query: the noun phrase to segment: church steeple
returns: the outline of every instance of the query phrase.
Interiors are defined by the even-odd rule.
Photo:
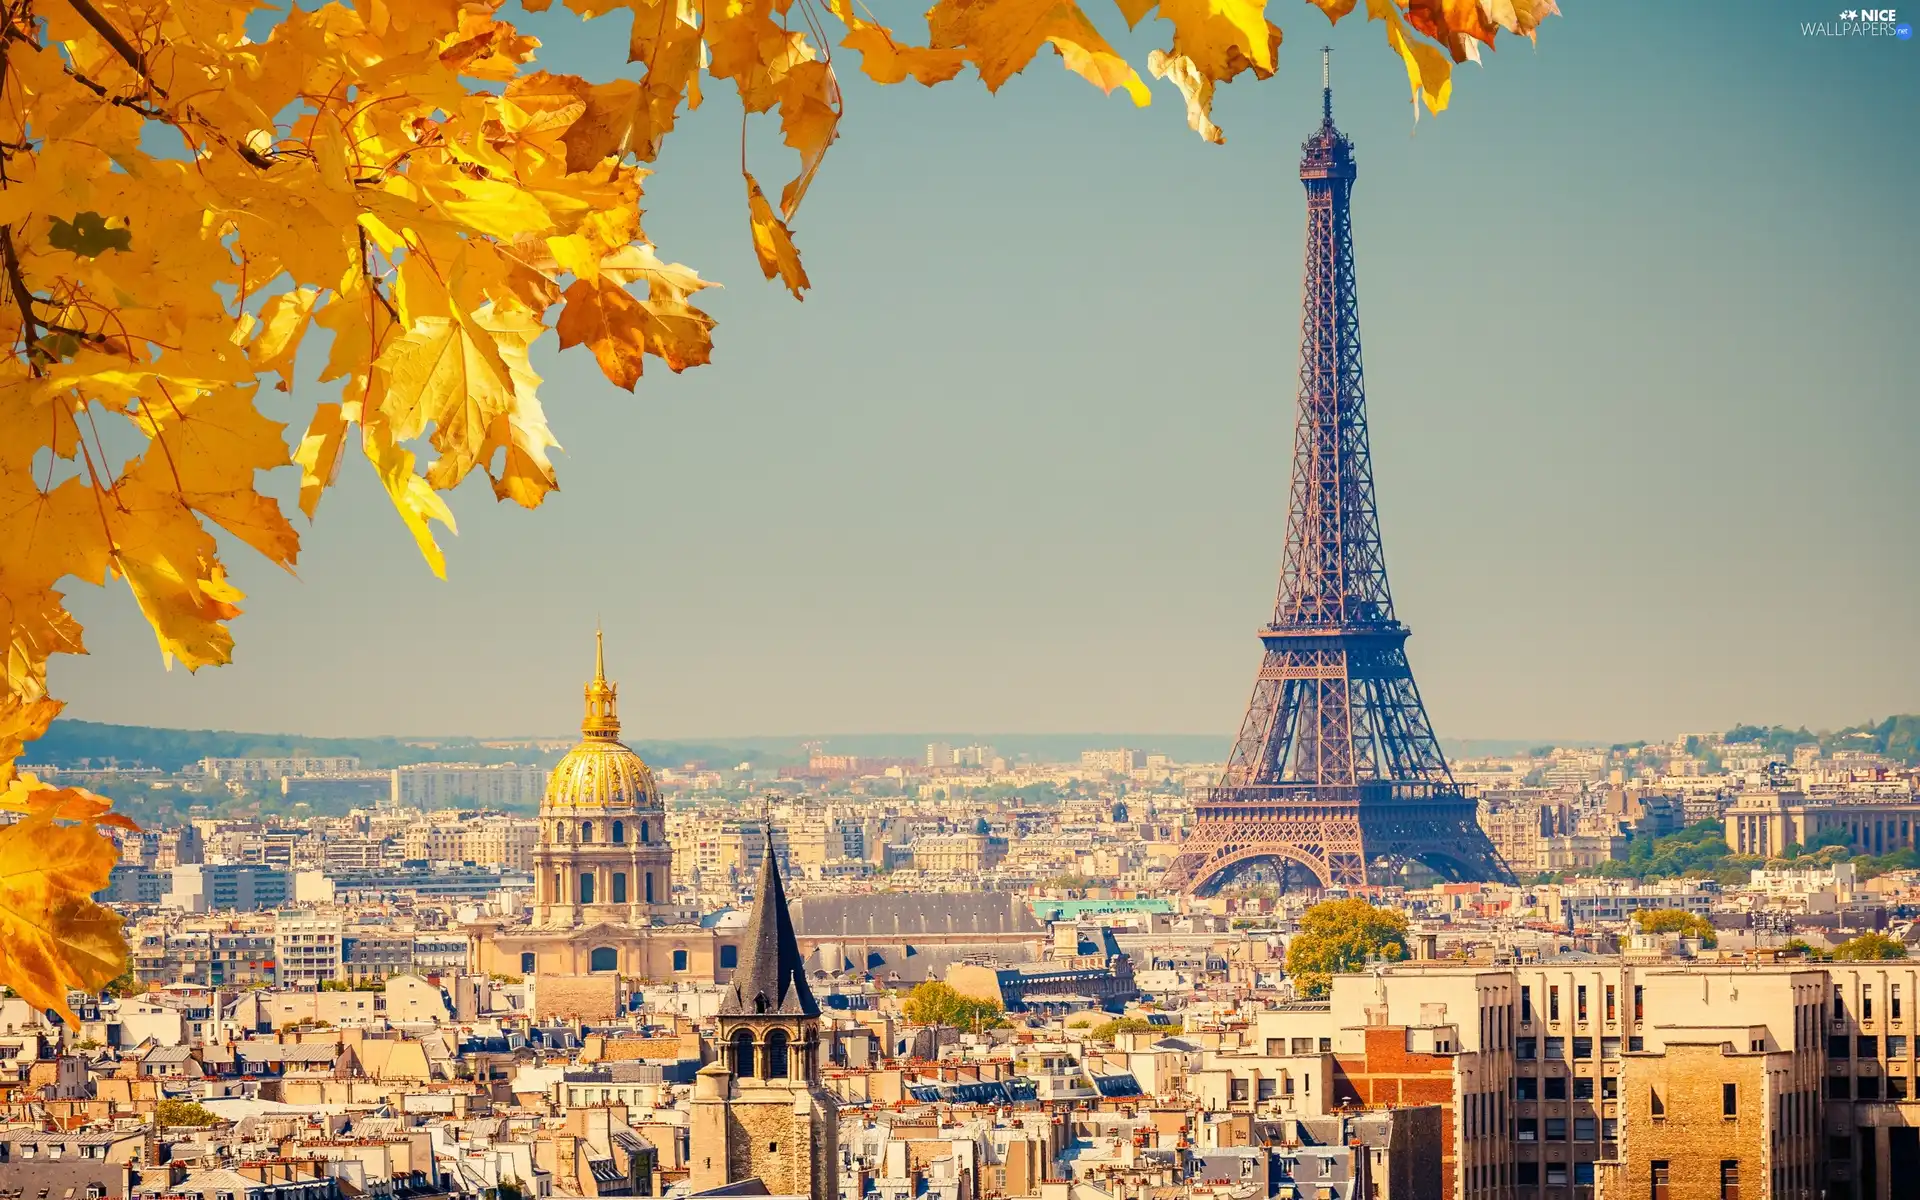
[[[794,1016],[818,1019],[820,1010],[806,979],[805,959],[798,948],[769,829],[762,867],[738,966],[717,1011],[719,1016]]]
[[[839,1200],[837,1102],[821,1082],[822,1022],[791,921],[769,827],[757,891],[736,967],[717,1011],[717,1056],[696,1075],[690,1107],[688,1180],[696,1195],[757,1179],[753,1194]]]

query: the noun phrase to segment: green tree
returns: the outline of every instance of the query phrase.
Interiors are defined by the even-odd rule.
[[[1834,947],[1833,956],[1838,961],[1876,961],[1908,957],[1906,947],[1901,941],[1876,931],[1869,931],[1861,934]]]
[[[1644,933],[1676,933],[1684,937],[1699,938],[1706,947],[1717,946],[1717,934],[1709,920],[1702,915],[1677,909],[1641,909],[1633,914],[1634,923]]]
[[[1363,899],[1351,898],[1317,903],[1303,914],[1300,931],[1288,943],[1285,964],[1299,994],[1314,997],[1327,995],[1333,974],[1355,971],[1376,956],[1392,961],[1407,957],[1407,917],[1401,911],[1373,906]]]
[[[913,987],[903,1005],[903,1011],[908,1020],[916,1024],[978,1030],[1004,1025],[1004,1007],[999,1001],[965,995],[943,981],[930,980]]]
[[[221,1123],[222,1119],[199,1103],[173,1098],[162,1098],[156,1106],[156,1122],[163,1127],[203,1127]]]
[[[1153,1023],[1143,1018],[1131,1017],[1122,1017],[1106,1021],[1093,1027],[1088,1034],[1094,1041],[1112,1044],[1120,1034],[1145,1031],[1156,1028]]]

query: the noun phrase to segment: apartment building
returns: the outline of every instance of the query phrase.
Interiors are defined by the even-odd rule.
[[[280,986],[312,989],[321,983],[340,980],[343,976],[343,923],[336,917],[329,917],[311,910],[285,910],[275,916],[274,935]]]
[[[497,809],[510,808],[531,809],[537,807],[545,796],[549,773],[545,768],[513,765],[483,766],[468,764],[421,764],[395,768],[391,773],[389,803],[396,809],[434,810],[459,807]]]
[[[1244,1045],[1204,1055],[1188,1086],[1203,1097],[1224,1091],[1223,1107],[1259,1113],[1316,1112],[1353,1104],[1437,1104],[1445,1129],[1445,1193],[1461,1200],[1733,1200],[1763,1196],[1810,1200],[1897,1200],[1894,1178],[1920,1178],[1920,1101],[1913,1101],[1912,1009],[1920,968],[1858,965],[1637,963],[1620,957],[1569,954],[1511,966],[1412,961],[1335,979],[1330,1004],[1293,1006],[1261,1014]],[[1230,1077],[1224,1088],[1209,1079],[1223,1070]]]

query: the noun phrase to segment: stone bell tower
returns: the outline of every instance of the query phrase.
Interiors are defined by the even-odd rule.
[[[696,1194],[757,1177],[771,1194],[808,1196],[815,1200],[838,1200],[837,1103],[820,1082],[820,1009],[809,988],[770,837],[739,962],[718,1011],[719,1056],[696,1077],[692,1106],[690,1183]]]

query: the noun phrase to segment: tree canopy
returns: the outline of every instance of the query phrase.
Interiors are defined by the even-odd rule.
[[[1711,948],[1717,945],[1717,934],[1712,924],[1705,916],[1679,909],[1641,909],[1633,913],[1633,922],[1643,932],[1652,934],[1676,933],[1683,937],[1700,939],[1704,946]]]
[[[917,985],[910,991],[903,1004],[903,1013],[910,1022],[923,1025],[953,1027],[971,1030],[990,1028],[1004,1023],[1004,1007],[999,1001],[970,996],[962,993],[943,981],[930,980]]]
[[[221,1123],[222,1119],[210,1110],[196,1102],[169,1097],[160,1099],[156,1107],[156,1122],[163,1127],[203,1127]]]
[[[0,674],[0,780],[6,808],[27,818],[0,831],[0,973],[35,1004],[64,1011],[67,988],[94,988],[123,969],[118,919],[86,898],[104,886],[115,855],[97,826],[113,818],[96,798],[15,777],[18,755],[61,710],[46,680],[50,655],[84,653],[83,632],[60,588],[123,582],[167,661],[194,669],[228,662],[245,594],[225,552],[240,544],[291,573],[301,535],[260,474],[297,474],[298,507],[310,522],[354,444],[434,573],[445,573],[439,537],[456,527],[445,493],[483,477],[496,500],[533,509],[558,487],[552,430],[531,353],[542,340],[590,353],[613,386],[633,391],[649,366],[677,372],[709,362],[714,324],[699,298],[713,283],[659,250],[642,226],[645,181],[682,116],[728,90],[741,104],[741,170],[734,194],[762,274],[800,298],[810,285],[793,229],[847,107],[841,72],[858,67],[875,84],[941,84],[967,72],[995,92],[1047,48],[1095,87],[1147,104],[1149,86],[1099,29],[1158,19],[1168,36],[1144,65],[1180,95],[1189,125],[1211,143],[1225,140],[1211,110],[1217,84],[1275,74],[1282,35],[1262,0],[1122,0],[1085,9],[1073,0],[937,0],[919,37],[893,31],[852,0],[565,0],[573,15],[629,42],[630,76],[598,81],[547,69],[501,0],[354,0],[313,5],[177,0],[0,0],[0,329],[9,348],[0,372],[0,618],[6,622],[6,670]],[[1503,33],[1531,38],[1555,0],[1366,0],[1364,12],[1406,69],[1414,112],[1447,107],[1453,64],[1478,58]],[[792,174],[770,194],[747,150],[751,118],[776,119]],[[1314,24],[1349,17],[1358,0],[1310,0]],[[294,395],[292,426],[276,417]]]
[[[1317,997],[1329,993],[1332,975],[1357,970],[1375,956],[1393,962],[1407,957],[1407,916],[1399,910],[1373,906],[1363,899],[1349,898],[1318,903],[1303,913],[1300,931],[1288,942],[1284,965],[1299,995]]]
[[[1832,952],[1832,958],[1839,961],[1875,961],[1906,958],[1908,954],[1905,945],[1897,939],[1876,931],[1868,931],[1835,946]]]

